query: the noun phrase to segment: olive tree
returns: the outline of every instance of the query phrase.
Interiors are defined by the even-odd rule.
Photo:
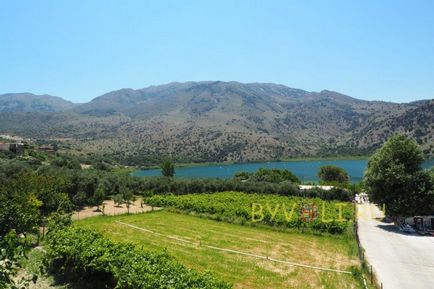
[[[124,198],[122,194],[116,194],[112,196],[112,199],[115,205],[115,206],[120,207],[121,207],[122,203],[124,202]]]
[[[92,198],[92,201],[93,205],[97,206],[97,211],[100,211],[100,206],[104,204],[103,203],[105,199],[105,192],[103,187],[101,186],[103,185],[99,185],[96,190]]]
[[[136,199],[135,197],[131,191],[127,190],[124,194],[124,201],[126,205],[127,209],[127,213],[129,214],[130,212],[130,207],[134,202]]]

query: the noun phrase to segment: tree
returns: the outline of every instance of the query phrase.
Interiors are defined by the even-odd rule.
[[[167,157],[167,159],[166,157],[161,165],[161,172],[163,176],[168,177],[173,177],[175,174],[175,169],[174,164],[172,160],[172,159]]]
[[[131,177],[127,175],[121,175],[113,174],[111,173],[106,176],[104,180],[104,186],[106,195],[111,195],[113,196],[119,194],[123,194],[125,188],[129,187],[130,185],[130,181]]]
[[[428,171],[428,172],[430,175],[433,182],[434,182],[434,167],[431,167]]]
[[[122,194],[115,194],[117,195],[113,195],[112,198],[112,199],[117,207],[121,207],[121,205],[124,201],[124,198]]]
[[[87,199],[86,194],[82,191],[78,191],[72,198],[72,200],[75,206],[79,207],[83,207],[86,203]]]
[[[97,211],[100,211],[100,208],[99,208],[103,203],[105,199],[105,197],[104,188],[100,185],[95,192],[92,198],[92,201],[93,205],[97,206]]]
[[[42,202],[36,198],[34,194],[30,193],[14,192],[0,192],[0,237],[6,235],[9,231],[14,230],[17,234],[36,233],[39,224],[41,220],[40,212],[39,212]]]
[[[80,191],[85,193],[87,199],[90,200],[95,193],[99,185],[98,182],[99,179],[96,173],[91,170],[86,170],[82,171],[80,170],[76,170],[73,176],[74,191],[76,192],[80,192]]]
[[[62,156],[64,157],[58,157],[51,162],[52,167],[53,166],[60,167],[64,167],[70,169],[81,169],[80,162],[76,159],[72,157]]]
[[[365,173],[364,181],[365,187],[372,201],[378,204],[385,204],[387,213],[392,216],[403,216],[432,213],[434,201],[434,197],[433,180],[427,171],[422,170],[420,166],[423,161],[422,151],[416,142],[412,139],[403,135],[395,135],[388,140],[368,161],[368,167]]]
[[[318,176],[322,184],[333,184],[335,183],[343,185],[347,185],[349,180],[349,178],[347,172],[343,169],[339,167],[331,165],[326,165],[328,166],[321,166],[318,173]]]
[[[129,191],[126,191],[123,197],[127,208],[127,212],[129,215],[130,209],[131,203],[132,205],[135,200],[135,196],[128,190]]]

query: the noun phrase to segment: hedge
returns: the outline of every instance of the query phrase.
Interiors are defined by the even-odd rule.
[[[156,253],[139,250],[130,244],[118,244],[102,237],[102,235],[92,230],[70,227],[51,231],[48,236],[47,260],[50,269],[53,273],[73,275],[85,280],[90,280],[97,284],[103,283],[106,288],[147,289],[169,288],[174,289],[199,288],[208,289],[231,288],[229,284],[219,280],[209,272],[199,273],[183,266],[165,252]]]

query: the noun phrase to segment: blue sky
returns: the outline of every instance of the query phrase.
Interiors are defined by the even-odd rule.
[[[0,93],[15,92],[28,92],[57,95],[76,102],[84,102],[109,91],[127,87],[138,88],[175,81],[202,80],[233,80],[243,82],[272,82],[312,91],[326,89],[338,91],[361,99],[406,102],[419,99],[434,98],[434,1],[404,1],[394,0],[348,1],[303,0],[295,1],[127,1],[94,0],[90,1],[14,1],[0,0]]]

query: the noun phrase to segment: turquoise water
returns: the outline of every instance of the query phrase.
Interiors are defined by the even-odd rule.
[[[252,163],[248,163],[224,165],[215,165],[188,167],[176,168],[176,177],[213,178],[231,178],[236,172],[243,171],[254,172],[260,168],[270,168],[287,169],[294,173],[303,181],[317,181],[317,173],[320,166],[327,165],[333,165],[341,167],[347,171],[351,181],[354,182],[362,181],[364,171],[367,165],[367,160],[315,160],[313,161],[300,161],[278,162]],[[136,176],[160,176],[161,174],[160,169],[151,169],[149,170],[141,170],[132,174]],[[423,167],[428,168],[434,166],[434,159],[431,159],[424,162]]]

